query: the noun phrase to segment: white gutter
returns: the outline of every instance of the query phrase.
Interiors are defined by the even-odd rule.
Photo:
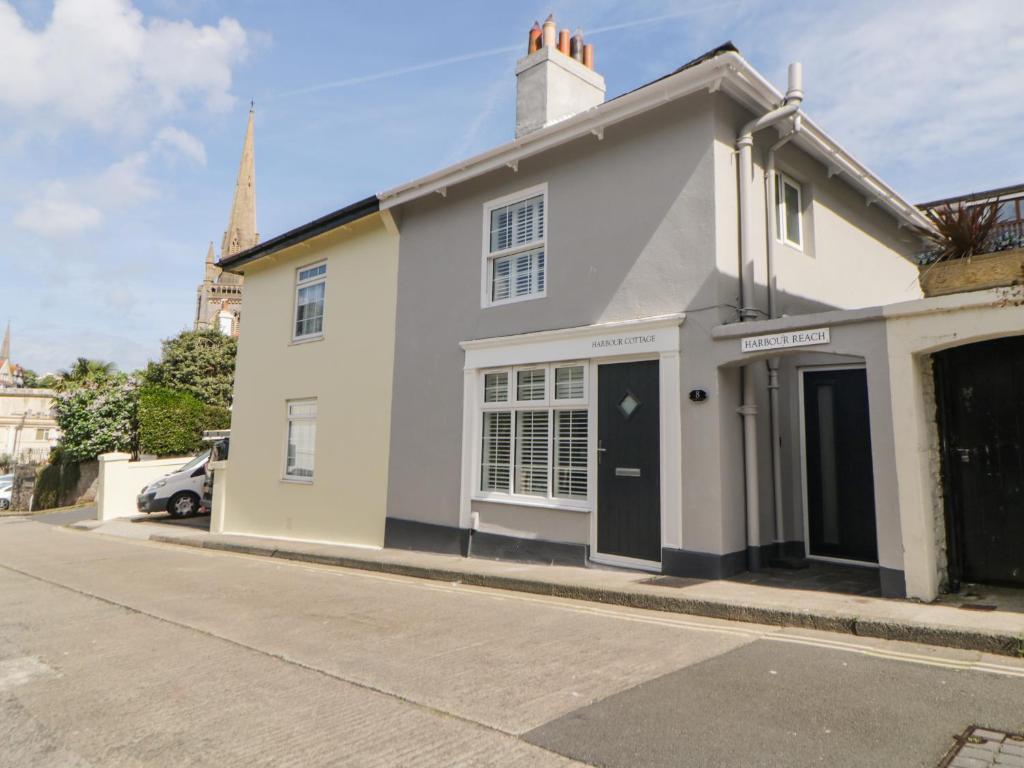
[[[739,218],[741,269],[741,300],[740,321],[757,320],[758,311],[755,306],[755,240],[753,228],[753,135],[758,131],[774,125],[798,113],[803,97],[801,64],[795,63],[789,66],[789,86],[782,105],[748,123],[740,129],[736,143],[738,155]],[[744,481],[746,509],[747,552],[755,556],[748,560],[748,567],[754,571],[761,566],[758,555],[761,544],[760,526],[756,394],[753,366],[745,366],[742,370],[742,404],[738,410],[743,420],[744,464]]]
[[[778,317],[777,302],[777,290],[775,270],[775,252],[777,236],[776,225],[776,214],[779,202],[776,198],[775,169],[775,152],[798,135],[802,128],[802,116],[798,113],[794,120],[793,129],[769,148],[765,165],[764,186],[767,241],[766,246],[767,260],[768,310],[769,320]],[[775,522],[775,543],[781,545],[784,541],[784,520],[782,486],[780,406],[779,399],[779,357],[767,360],[769,382],[770,452],[772,467],[773,507]]]

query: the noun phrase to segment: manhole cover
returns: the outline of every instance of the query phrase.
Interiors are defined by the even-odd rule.
[[[972,726],[956,739],[955,743],[940,763],[938,768],[982,768],[986,766],[1011,766],[1024,765],[1024,735]]]

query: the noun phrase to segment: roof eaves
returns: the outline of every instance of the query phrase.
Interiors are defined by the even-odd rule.
[[[520,160],[590,133],[600,136],[603,128],[705,88],[712,90],[723,88],[748,107],[775,108],[784,96],[742,57],[732,43],[725,43],[667,75],[576,115],[458,163],[379,194],[382,209],[387,209],[436,192],[444,192],[448,187],[505,166],[513,167]],[[871,203],[881,204],[902,223],[909,227],[931,229],[932,225],[918,208],[905,200],[830,137],[801,111],[803,129],[795,142],[816,155],[834,171],[844,173],[853,186],[859,187]]]
[[[380,208],[380,202],[377,196],[370,196],[286,232],[278,236],[218,262],[217,266],[232,273],[247,264],[285,249],[377,212]]]
[[[435,192],[441,192],[450,186],[507,165],[514,166],[519,159],[533,155],[591,133],[599,136],[604,128],[709,86],[720,80],[732,61],[743,61],[736,52],[724,50],[711,58],[703,57],[695,64],[685,66],[676,72],[575,115],[475,156],[379,194],[383,210]]]

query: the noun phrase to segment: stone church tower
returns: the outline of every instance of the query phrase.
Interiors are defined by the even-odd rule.
[[[197,330],[211,328],[219,329],[226,334],[237,336],[240,329],[243,276],[223,272],[215,263],[214,246],[211,241],[206,258],[204,280],[198,287],[194,328]],[[251,107],[249,114],[242,154],[228,226],[223,237],[220,255],[222,260],[252,247],[259,242],[256,223],[254,144],[253,131],[254,111]]]

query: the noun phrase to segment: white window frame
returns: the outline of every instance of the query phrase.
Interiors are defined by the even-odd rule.
[[[327,260],[321,260],[295,268],[295,274],[293,300],[293,309],[290,335],[292,342],[302,342],[323,339],[326,317],[326,286],[327,274],[326,270]],[[299,295],[300,290],[320,283],[324,283],[324,310],[322,315],[321,328],[319,332],[300,335],[296,333],[298,323]],[[324,273],[305,280],[300,280],[300,276],[304,271],[320,267],[325,267]]]
[[[548,250],[550,215],[547,183],[543,183],[506,196],[486,202],[483,207],[482,241],[481,296],[481,307],[484,308],[543,298],[547,295],[550,255]],[[515,246],[500,251],[490,252],[491,212],[496,209],[529,199],[538,195],[543,197],[544,217],[544,236],[525,245]],[[495,301],[491,299],[491,288],[493,269],[496,260],[538,249],[544,249],[544,289],[537,292]]]
[[[780,171],[776,171],[776,183],[774,188],[777,229],[776,236],[778,242],[800,251],[804,250],[803,193],[803,185],[788,175]],[[797,234],[798,242],[794,242],[789,239],[785,190],[786,185],[794,188],[797,193],[797,212],[798,230]]]
[[[312,422],[315,430],[318,418],[318,398],[298,398],[285,401],[285,414],[284,451],[282,473],[282,480],[288,482],[313,484],[316,473],[315,467],[316,459],[316,436],[314,432],[313,465],[313,474],[309,476],[303,475],[290,474],[288,470],[288,450],[292,423],[297,421]],[[313,416],[292,416],[291,411],[293,405],[310,405],[316,406],[316,411]]]
[[[595,497],[593,464],[594,426],[594,404],[590,387],[591,365],[587,359],[540,364],[481,369],[476,371],[477,405],[475,423],[473,488],[470,497],[475,500],[587,511],[592,510]],[[586,475],[587,479],[587,497],[574,497],[560,496],[555,494],[556,466],[555,424],[557,411],[585,411],[587,415]],[[547,488],[545,495],[516,493],[517,428],[517,414],[522,411],[546,411],[548,415],[548,467]],[[508,492],[482,490],[483,432],[484,412],[511,412],[511,436],[509,450],[509,488]],[[573,398],[555,398],[555,378],[557,368],[580,367],[583,373],[582,396]],[[518,373],[530,370],[545,370],[545,390],[543,399],[519,400],[517,389]],[[485,402],[486,375],[496,373],[507,373],[509,385],[506,399],[498,402]]]

